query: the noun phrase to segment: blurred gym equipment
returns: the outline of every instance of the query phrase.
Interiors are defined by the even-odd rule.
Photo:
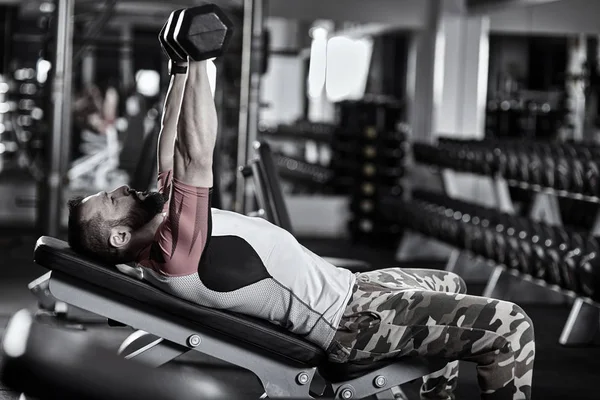
[[[192,375],[178,373],[168,368],[153,368],[138,362],[128,360],[90,341],[88,337],[77,332],[54,328],[34,322],[32,315],[25,309],[14,314],[9,321],[2,342],[0,372],[0,380],[11,389],[22,392],[21,400],[28,399],[50,400],[67,399],[96,400],[149,399],[165,400],[198,399],[238,399],[242,398],[231,386],[203,376],[202,372]]]
[[[294,234],[292,224],[288,213],[272,153],[269,144],[265,142],[255,142],[254,147],[256,153],[250,164],[240,168],[240,173],[246,178],[252,177],[259,210],[251,214],[253,215],[260,216],[291,233]],[[366,271],[372,268],[364,261],[337,258],[323,257],[328,261],[335,266],[345,268],[355,272]]]
[[[599,268],[596,262],[597,241],[595,237],[600,231],[600,213],[593,217],[588,231],[579,231],[563,225],[558,199],[562,197],[582,202],[599,203],[598,188],[594,187],[594,176],[599,161],[597,145],[589,143],[559,143],[529,140],[486,139],[478,141],[441,138],[436,146],[415,142],[413,149],[415,161],[434,167],[447,194],[456,192],[453,180],[445,171],[457,171],[476,175],[488,180],[498,211],[458,202],[448,197],[435,199],[431,194],[424,196],[430,204],[426,208],[432,216],[424,221],[411,221],[412,229],[435,237],[456,247],[473,253],[489,261],[494,268],[483,294],[490,297],[504,298],[514,291],[514,286],[520,282],[527,282],[574,298],[571,312],[559,340],[562,345],[590,344],[598,330],[599,308],[598,286],[594,288]],[[511,186],[533,193],[531,205],[520,212],[528,215],[520,218],[510,195]],[[413,216],[405,215],[406,211],[398,211],[409,221],[424,212],[425,205],[411,205]],[[423,195],[415,191],[416,197]]]

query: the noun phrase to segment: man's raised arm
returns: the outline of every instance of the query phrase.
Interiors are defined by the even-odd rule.
[[[175,141],[174,152],[174,178],[192,186],[209,188],[213,186],[213,176],[212,171],[213,153],[218,127],[216,108],[213,99],[207,73],[207,61],[201,61],[197,62],[190,60],[183,95],[179,117],[177,137]]]
[[[158,173],[167,172],[173,169],[174,147],[177,130],[177,126],[181,102],[183,94],[186,78],[186,74],[171,74],[169,87],[165,99],[161,123],[161,127],[159,135],[158,150]]]

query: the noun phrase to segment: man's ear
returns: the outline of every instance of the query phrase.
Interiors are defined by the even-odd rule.
[[[125,226],[120,226],[111,228],[109,241],[112,246],[118,249],[125,247],[126,245],[130,243],[132,237],[130,228]]]

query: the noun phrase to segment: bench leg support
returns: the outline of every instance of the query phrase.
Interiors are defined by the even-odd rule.
[[[500,299],[504,299],[505,300],[509,298],[510,290],[510,275],[503,273],[504,271],[503,267],[499,266],[495,266],[482,295],[485,297]]]
[[[600,311],[597,307],[586,302],[582,298],[577,298],[572,306],[570,314],[559,339],[559,344],[566,346],[573,346],[590,344],[598,332],[600,321]]]
[[[127,359],[132,359],[132,358],[145,364],[152,367],[159,367],[190,351],[189,348],[173,343],[156,336],[143,331],[136,331],[127,338],[122,344],[117,353]]]

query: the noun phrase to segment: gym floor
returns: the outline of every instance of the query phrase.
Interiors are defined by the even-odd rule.
[[[538,304],[523,306],[533,320],[536,328],[537,354],[534,378],[533,399],[565,399],[590,400],[599,398],[597,381],[600,370],[600,337],[593,346],[582,348],[563,348],[557,341],[569,311],[568,307]],[[0,266],[0,335],[10,315],[21,308],[36,309],[36,302],[27,289],[27,283],[48,271],[32,263],[32,251],[37,237],[25,234],[21,236],[0,236],[0,252],[2,256]],[[231,388],[236,388],[244,398],[258,398],[262,393],[257,380],[251,373],[234,367],[214,359],[195,356],[179,360],[175,367],[183,373],[202,375],[214,388],[222,387],[225,393],[231,393]],[[396,265],[393,251],[376,250],[338,241],[302,240],[303,244],[320,254],[330,256],[362,258],[376,266]],[[120,343],[131,331],[126,328],[91,327],[81,333],[87,335],[97,343],[116,351]],[[473,364],[465,363],[461,367],[461,372],[456,398],[463,400],[479,399],[475,371]],[[416,382],[405,386],[404,390],[410,399],[418,399],[419,384]],[[0,386],[0,400],[18,400],[18,394]],[[411,266],[438,268],[444,267],[442,262],[421,262]],[[479,294],[484,288],[480,285],[470,285],[470,294]]]

